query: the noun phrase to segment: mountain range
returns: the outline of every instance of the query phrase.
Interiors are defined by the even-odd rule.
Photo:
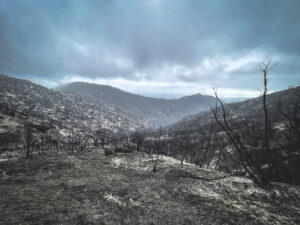
[[[142,125],[133,120],[127,115],[114,106],[105,104],[94,104],[88,99],[83,96],[77,96],[69,95],[38,85],[26,80],[14,78],[4,75],[0,75],[0,134],[4,139],[11,136],[12,138],[21,136],[24,129],[25,120],[29,120],[33,124],[39,125],[44,124],[49,124],[62,134],[72,130],[84,132],[92,132],[101,129],[106,129],[112,131],[126,132],[133,131]]]
[[[300,86],[299,86],[268,94],[266,100],[269,117],[270,122],[280,125],[284,119],[284,116],[280,113],[279,108],[280,107],[282,111],[286,112],[291,113],[294,107],[299,107],[300,97]],[[246,119],[249,121],[254,121],[257,123],[263,124],[264,118],[263,103],[262,96],[258,97],[239,102],[229,103],[225,104],[225,109],[229,120],[233,119],[237,123],[243,123],[240,121]],[[168,127],[170,131],[179,132],[184,130],[183,122],[193,125],[195,135],[199,135],[202,130],[208,128],[212,123],[216,123],[214,117],[211,111],[206,110],[198,113],[186,118],[186,120],[182,120],[172,124]],[[222,110],[219,105],[218,114],[221,119],[222,117]]]
[[[210,96],[205,96],[198,94],[177,99],[158,99],[145,97],[133,94],[108,86],[77,82],[68,84],[57,88],[53,90],[23,79],[16,78],[0,74],[0,139],[7,140],[7,137],[16,138],[20,138],[24,130],[25,120],[30,120],[32,124],[36,127],[42,124],[51,124],[52,128],[64,136],[74,130],[80,132],[93,132],[100,129],[105,129],[115,132],[131,132],[144,126],[161,125],[167,125],[175,122],[186,116],[198,113],[208,108],[208,104],[215,99]]]
[[[126,92],[110,86],[78,82],[67,84],[56,88],[55,90],[44,87],[23,79],[19,79],[4,75],[0,75],[0,134],[8,133],[14,135],[24,128],[24,120],[29,118],[37,124],[47,123],[55,127],[61,132],[66,132],[72,128],[76,130],[92,132],[100,129],[105,129],[116,132],[128,132],[140,129],[144,126],[151,127],[159,125],[175,127],[180,130],[180,120],[189,115],[189,121],[194,124],[195,129],[201,129],[202,125],[210,122],[213,118],[211,112],[208,111],[210,103],[212,106],[215,102],[215,97],[198,94],[184,97],[177,99],[162,99],[146,97]],[[234,118],[242,115],[260,120],[263,117],[261,97],[237,103],[226,104],[226,107]],[[276,109],[278,101],[283,102],[283,106],[291,103],[297,101],[300,90],[300,87],[290,89],[270,94],[267,97],[269,112],[274,115],[278,114]]]
[[[213,104],[215,100],[215,97],[197,94],[176,99],[164,99],[152,98],[130,93],[107,85],[101,85],[82,82],[74,82],[55,88],[62,93],[86,97],[94,104],[100,105],[105,104],[111,105],[118,108],[135,120],[145,123],[150,126],[162,125],[163,126],[171,124],[183,118],[200,112],[209,109],[209,104]]]

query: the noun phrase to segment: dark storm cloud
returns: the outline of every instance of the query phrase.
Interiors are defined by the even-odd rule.
[[[51,86],[70,78],[111,83],[122,88],[122,84],[134,87],[125,82],[134,81],[136,86],[141,85],[158,88],[165,82],[173,82],[183,89],[182,94],[187,94],[186,90],[194,90],[190,85],[196,87],[196,82],[208,85],[221,80],[226,89],[244,88],[253,88],[260,78],[258,63],[267,58],[272,58],[281,64],[274,71],[274,89],[283,89],[289,84],[299,82],[300,60],[300,31],[298,23],[300,19],[300,1],[296,0],[279,1],[275,0],[198,1],[168,0],[114,0],[108,1],[50,0],[33,0],[21,1],[1,0],[0,5],[0,72],[46,82]],[[129,89],[141,93],[143,87]],[[146,85],[144,81],[151,82]]]

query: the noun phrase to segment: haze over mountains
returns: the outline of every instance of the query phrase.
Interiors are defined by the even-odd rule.
[[[4,138],[10,137],[19,139],[24,126],[24,121],[29,117],[33,124],[50,124],[59,132],[67,132],[73,129],[82,132],[93,132],[99,129],[107,129],[111,131],[128,132],[133,131],[143,126],[166,125],[173,123],[181,119],[185,116],[197,113],[208,108],[208,104],[213,102],[214,98],[210,96],[205,96],[198,94],[177,99],[158,99],[145,97],[133,94],[108,86],[84,83],[73,83],[57,88],[58,91],[46,88],[26,80],[16,78],[4,75],[0,75],[0,105],[1,123],[0,132]]]
[[[106,104],[115,106],[135,120],[145,122],[148,126],[168,125],[177,121],[187,116],[198,113],[209,108],[209,104],[214,103],[214,97],[197,94],[176,99],[162,99],[146,97],[134,94],[106,85],[101,85],[82,82],[74,82],[63,86],[57,87],[56,90],[68,94],[86,96],[93,104]]]

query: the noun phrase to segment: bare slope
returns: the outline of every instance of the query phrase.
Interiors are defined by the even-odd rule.
[[[90,101],[98,104],[104,103],[116,106],[132,117],[133,119],[138,120],[143,119],[149,124],[155,124],[168,125],[186,116],[198,113],[209,108],[209,103],[214,102],[214,97],[198,94],[177,99],[165,99],[151,98],[129,93],[113,87],[105,85],[100,85],[81,82],[75,82],[56,88],[56,89],[62,92],[86,96],[90,99]]]
[[[270,94],[267,97],[267,101],[269,128],[269,133],[268,138],[270,145],[276,170],[272,174],[273,180],[296,184],[300,184],[299,167],[300,163],[299,152],[300,147],[299,142],[300,94],[300,87],[294,88]],[[239,154],[235,149],[231,141],[226,134],[215,121],[212,112],[209,111],[186,119],[170,126],[168,130],[169,137],[174,146],[172,150],[169,154],[173,154],[177,152],[182,156],[185,150],[176,143],[184,143],[187,139],[185,135],[189,134],[189,140],[193,145],[186,154],[186,158],[191,162],[216,168],[232,172],[243,167],[239,158]],[[225,105],[229,127],[233,130],[236,139],[241,141],[244,146],[247,146],[247,157],[258,157],[264,142],[264,114],[262,102],[262,97],[257,98],[238,103],[230,104]],[[207,133],[213,126],[212,138],[209,147],[205,148],[205,141],[210,140]],[[218,116],[221,121],[223,120],[222,110],[218,109]],[[278,106],[279,102],[281,106],[279,111]]]
[[[193,225],[206,224],[290,224],[288,225],[299,224],[300,208],[300,189],[296,186],[274,183],[274,190],[264,190],[256,187],[247,178],[233,177],[208,182],[201,179],[194,179],[186,175],[190,174],[202,178],[215,178],[226,174],[206,169],[198,169],[193,165],[185,164],[183,169],[179,169],[181,163],[171,158],[164,157],[159,160],[157,173],[151,172],[151,162],[149,158],[142,158],[136,154],[125,155],[120,153],[118,157],[105,157],[102,151],[72,155],[64,153],[38,157],[28,160],[20,160],[0,162],[0,224],[112,224],[116,225],[121,224],[189,224]]]
[[[267,95],[267,108],[269,113],[270,119],[274,122],[279,122],[284,118],[280,114],[278,110],[278,104],[280,103],[282,110],[285,111],[289,107],[299,102],[300,96],[300,86],[288,89],[272,93]],[[234,118],[245,118],[250,120],[263,121],[264,117],[262,103],[262,97],[255,98],[240,102],[226,104],[225,107],[228,116],[232,116]],[[189,122],[193,124],[195,129],[201,130],[205,126],[214,121],[213,115],[211,111],[207,110],[191,116]],[[177,129],[183,128],[182,123],[182,121],[179,121],[170,126]],[[219,113],[222,112],[220,108]],[[212,104],[213,107],[216,104]]]
[[[135,128],[139,126],[136,122],[132,120],[124,113],[115,107],[104,104],[100,104],[94,105],[82,96],[73,96],[55,91],[22,79],[19,79],[3,75],[0,75],[0,134],[7,132],[15,133],[17,129],[22,129],[23,120],[27,117],[31,119],[49,123],[59,129],[67,128],[71,127],[88,132],[96,129],[103,128],[111,130],[122,130],[127,131]]]

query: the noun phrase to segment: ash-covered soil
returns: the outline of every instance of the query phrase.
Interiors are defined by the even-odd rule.
[[[274,183],[272,189],[266,190],[256,187],[249,179],[231,176],[221,179],[213,180],[227,175],[213,170],[199,169],[195,165],[187,164],[181,170],[179,161],[166,157],[159,158],[158,173],[153,173],[151,160],[147,156],[143,158],[137,153],[106,157],[102,151],[96,151],[83,154],[71,154],[63,153],[46,156],[36,156],[32,159],[0,161],[0,224],[159,224],[278,224],[300,224],[300,187],[284,184]]]

